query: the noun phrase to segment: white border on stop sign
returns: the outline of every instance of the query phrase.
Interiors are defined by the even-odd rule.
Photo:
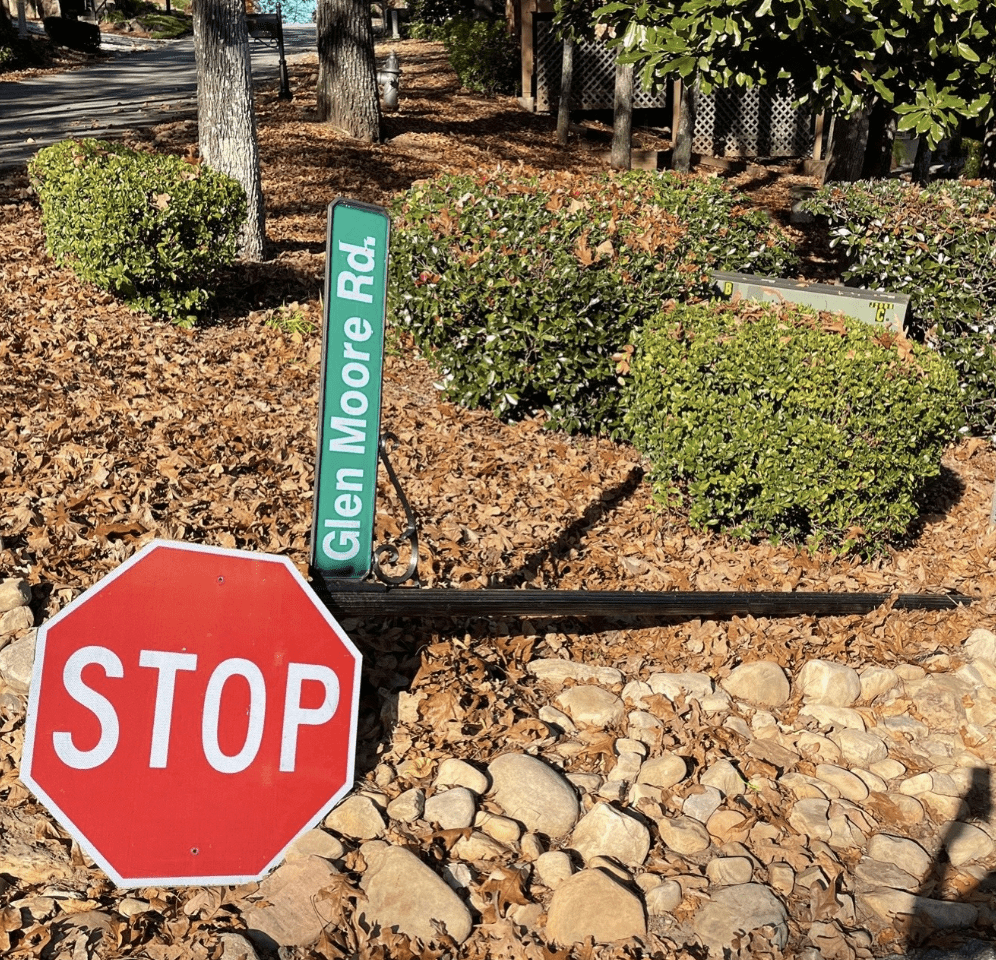
[[[56,819],[118,887],[131,888],[147,886],[234,885],[260,880],[282,861],[287,851],[299,838],[312,829],[351,791],[353,786],[362,662],[362,655],[292,562],[287,557],[155,538],[75,599],[48,621],[38,628],[19,776]],[[244,560],[274,562],[285,567],[323,618],[355,658],[347,766],[343,785],[331,798],[290,840],[259,873],[245,875],[123,878],[91,844],[82,831],[31,777],[38,699],[41,694],[41,680],[47,631],[85,602],[92,593],[108,585],[154,550],[163,547],[197,553],[207,553]]]

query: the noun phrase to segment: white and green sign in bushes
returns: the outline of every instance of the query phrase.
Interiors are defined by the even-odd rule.
[[[317,449],[317,469],[312,536],[312,567],[327,576],[351,579],[364,578],[371,568],[379,440],[389,232],[389,218],[385,209],[341,198],[329,206],[325,292],[325,319]]]

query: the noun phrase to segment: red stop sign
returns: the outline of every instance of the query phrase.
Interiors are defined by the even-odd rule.
[[[156,540],[73,602],[39,631],[20,777],[118,885],[239,883],[263,877],[297,836],[316,824],[352,786],[361,656],[288,559]]]

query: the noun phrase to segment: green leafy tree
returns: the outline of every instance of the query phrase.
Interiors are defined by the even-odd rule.
[[[673,77],[696,83],[706,94],[716,87],[791,84],[798,100],[847,119],[881,104],[898,116],[898,130],[915,130],[932,149],[967,120],[990,124],[995,115],[992,89],[996,59],[996,6],[989,0],[613,0],[596,11],[597,18],[614,27],[625,60],[635,63],[645,86],[658,85]]]

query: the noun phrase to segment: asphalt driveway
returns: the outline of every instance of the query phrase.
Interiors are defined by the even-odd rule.
[[[101,45],[114,54],[112,59],[77,70],[20,82],[0,82],[0,170],[23,165],[41,147],[71,136],[111,136],[121,131],[196,115],[196,71],[192,37],[171,41],[126,41],[110,36]],[[315,24],[284,26],[286,57],[290,61],[316,50]],[[276,48],[250,42],[254,80],[279,77],[279,60]]]

